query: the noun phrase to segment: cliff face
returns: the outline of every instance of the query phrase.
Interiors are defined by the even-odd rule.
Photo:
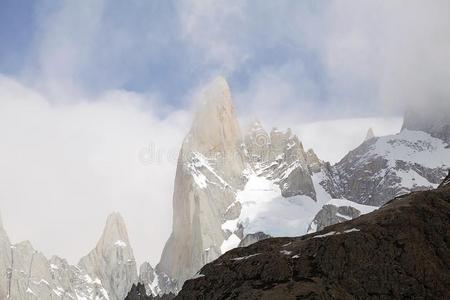
[[[229,88],[224,78],[217,78],[203,92],[201,102],[191,129],[184,141],[179,156],[174,188],[173,205],[173,231],[164,249],[158,269],[180,282],[192,277],[202,266],[218,257],[221,253],[220,247],[226,236],[221,227],[222,223],[228,219],[237,217],[238,210],[226,210],[235,200],[235,194],[237,189],[242,187],[245,182],[243,175],[245,165],[241,134],[238,123],[235,116]]]
[[[405,298],[446,299],[450,298],[450,173],[448,179],[436,190],[411,193],[388,202],[380,209],[353,220],[327,227],[323,231],[297,238],[270,238],[256,243],[246,248],[237,248],[228,252],[215,261],[203,267],[195,279],[187,281],[176,299],[375,299],[401,299]]]
[[[305,151],[302,144],[296,135],[293,134],[289,128],[285,133],[274,128],[269,134],[265,131],[259,121],[255,121],[251,126],[245,136],[245,144],[248,155],[248,159],[254,170],[258,174],[276,182],[279,186],[283,197],[290,197],[300,195],[306,195],[317,201],[314,186],[312,180],[312,173],[308,161],[309,156]]]

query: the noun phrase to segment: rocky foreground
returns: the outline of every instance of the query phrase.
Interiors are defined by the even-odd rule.
[[[204,266],[193,279],[186,281],[176,299],[450,299],[450,174],[437,189],[431,191],[415,192],[393,199],[378,210],[353,220],[327,227],[322,231],[296,238],[270,238],[256,243],[244,248],[236,248],[226,253],[216,260]]]

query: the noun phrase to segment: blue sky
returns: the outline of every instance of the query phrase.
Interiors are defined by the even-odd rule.
[[[24,66],[24,58],[30,55],[30,51],[32,46],[33,35],[35,31],[35,11],[36,13],[35,1],[19,0],[6,0],[1,2],[2,8],[0,11],[0,44],[2,45],[0,48],[0,69],[4,74],[17,75]]]
[[[375,83],[359,79],[337,84],[331,76],[326,56],[326,40],[332,30],[328,21],[328,11],[334,4],[330,1],[286,1],[277,5],[271,1],[233,1],[227,2],[199,1],[63,1],[15,1],[7,0],[2,2],[0,25],[0,72],[12,76],[37,87],[55,98],[61,98],[61,90],[79,95],[96,95],[106,90],[119,89],[157,95],[164,104],[176,107],[185,106],[186,96],[214,76],[221,74],[226,76],[236,95],[247,95],[257,76],[272,73],[287,84],[291,90],[280,102],[286,101],[295,105],[307,105],[314,113],[316,106],[324,107],[339,102],[342,110],[330,109],[327,117],[348,117],[351,113],[360,116],[374,115],[376,106],[372,105],[376,96]],[[257,100],[236,97],[237,105],[245,108]],[[365,105],[358,105],[363,100]]]
[[[426,72],[434,72],[438,64],[446,66],[448,61],[433,61],[440,47],[448,47],[448,42],[440,40],[449,30],[446,1],[438,1],[433,5],[425,6],[415,1],[406,6],[400,1],[369,1],[365,3],[333,1],[149,1],[145,0],[121,1],[48,1],[4,0],[0,12],[0,73],[13,76],[59,98],[59,90],[70,91],[78,95],[95,95],[106,90],[119,89],[156,95],[167,105],[178,107],[183,106],[186,95],[212,77],[221,74],[227,77],[237,97],[237,105],[245,109],[250,101],[258,107],[258,99],[243,99],[240,95],[248,94],[258,77],[268,73],[287,84],[291,90],[280,102],[307,107],[315,118],[331,118],[400,113],[404,107],[399,104],[384,110],[380,104],[387,102],[407,102],[410,95],[401,92],[402,86],[398,90],[388,91],[389,81],[401,83],[406,80],[417,81],[421,90],[430,89],[433,83],[423,81],[423,77],[407,75],[421,70],[422,62],[428,66]],[[430,45],[424,47],[423,38],[427,38]],[[395,74],[404,69],[405,73]]]
[[[440,49],[447,49],[449,43],[442,39],[448,32],[448,1],[438,1],[432,5],[424,5],[416,0],[406,6],[400,1],[307,1],[149,1],[145,0],[121,1],[47,1],[3,0],[0,15],[0,73],[14,77],[55,99],[85,97],[97,95],[107,90],[124,90],[156,96],[168,111],[189,105],[188,97],[212,77],[224,74],[231,85],[239,111],[245,114],[260,110],[267,102],[259,95],[276,94],[281,82],[285,88],[278,93],[280,99],[269,100],[270,113],[275,109],[283,114],[283,107],[290,106],[291,118],[300,117],[303,121],[355,117],[401,115],[408,104],[421,102],[431,89],[437,90],[435,97],[440,97],[449,91],[442,89],[442,82],[427,80],[449,65],[445,56],[439,61]],[[262,111],[263,116],[270,114]]]

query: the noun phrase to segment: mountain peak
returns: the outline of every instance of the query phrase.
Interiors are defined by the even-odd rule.
[[[259,120],[255,118],[249,123],[246,126],[245,134],[246,136],[251,135],[262,133],[266,134],[267,136],[267,133],[264,128],[262,124]]]
[[[184,142],[189,147],[185,150],[192,150],[197,151],[207,156],[219,152],[228,155],[236,150],[236,146],[240,144],[241,136],[239,125],[236,117],[229,87],[226,81],[223,77],[218,77],[208,84],[203,90],[200,97],[201,97],[197,111],[190,131]]]
[[[230,88],[225,78],[220,75],[211,81],[202,89],[201,94],[201,103],[200,101],[201,107],[208,105],[232,105],[231,94]]]
[[[106,224],[104,228],[102,236],[99,242],[107,246],[115,245],[118,246],[129,246],[129,242],[128,235],[125,223],[123,218],[119,212],[112,212],[107,218]]]
[[[3,230],[3,224],[1,212],[0,213],[0,230]]]
[[[106,224],[103,233],[94,250],[80,260],[79,267],[85,271],[93,278],[98,278],[103,285],[108,295],[109,299],[114,300],[124,299],[126,295],[133,283],[138,282],[136,264],[131,246],[129,242],[126,226],[121,214],[117,212],[113,212],[107,218]]]
[[[0,236],[7,236],[7,234],[3,226],[3,222],[1,214],[1,211],[0,213]]]
[[[367,141],[375,137],[374,133],[372,128],[369,128],[366,134],[366,136],[364,140],[365,141]]]

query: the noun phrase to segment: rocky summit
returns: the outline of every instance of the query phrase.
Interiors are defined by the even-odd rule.
[[[296,238],[269,238],[244,248],[237,248],[228,252],[215,261],[204,266],[194,278],[186,282],[176,299],[450,299],[450,172],[446,179],[436,190],[414,192],[391,200],[378,210],[355,219],[327,227],[319,232]]]
[[[179,156],[174,188],[173,203],[173,231],[165,247],[159,264],[157,268],[181,283],[190,278],[202,266],[218,257],[222,253],[220,247],[227,235],[221,228],[222,223],[227,219],[233,219],[237,217],[238,209],[232,210],[227,209],[234,203],[237,189],[243,187],[244,181],[244,153],[242,147],[242,139],[238,123],[236,118],[229,88],[224,78],[217,78],[203,90],[198,109],[193,124],[183,143]]]
[[[121,300],[126,296],[133,283],[137,282],[137,276],[136,263],[132,249],[129,240],[124,220],[119,213],[112,213],[108,218],[103,233],[96,246],[89,254],[81,259],[78,265],[89,274],[92,278],[98,278],[103,285],[107,292],[110,300]]]

